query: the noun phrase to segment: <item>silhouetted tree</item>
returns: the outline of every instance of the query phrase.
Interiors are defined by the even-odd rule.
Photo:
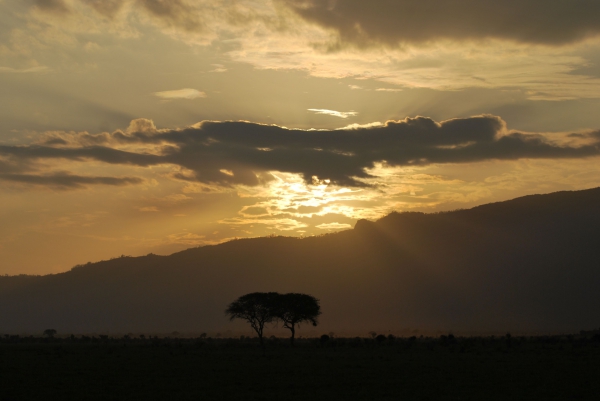
[[[321,314],[319,300],[312,296],[306,294],[294,293],[279,295],[275,298],[274,308],[272,312],[275,317],[283,323],[283,327],[289,329],[291,332],[290,340],[293,347],[294,344],[296,326],[304,322],[310,322],[314,326],[318,325],[317,317]]]
[[[375,337],[376,342],[379,344],[383,343],[387,338],[385,335],[381,334],[380,334]]]
[[[265,324],[273,321],[275,317],[273,311],[276,300],[280,295],[275,292],[264,293],[256,292],[243,295],[229,305],[225,312],[232,320],[237,318],[246,320],[257,333],[261,346],[264,346],[263,339],[263,332]]]
[[[43,335],[49,338],[53,338],[57,333],[58,332],[54,329],[46,329],[45,331],[44,329]]]

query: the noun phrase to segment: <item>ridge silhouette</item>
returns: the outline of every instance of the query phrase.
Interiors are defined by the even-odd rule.
[[[365,332],[417,328],[423,330],[560,332],[597,328],[600,322],[597,310],[600,301],[600,188],[581,191],[566,191],[543,195],[533,195],[463,210],[429,214],[411,212],[390,214],[375,222],[359,220],[351,230],[310,238],[268,237],[235,240],[218,245],[193,248],[167,256],[124,257],[78,266],[65,273],[43,276],[0,276],[0,333],[39,333],[51,326],[61,333],[198,332],[245,329],[228,323],[222,312],[231,300],[244,293],[277,291],[313,294],[320,299],[323,312],[320,330]]]

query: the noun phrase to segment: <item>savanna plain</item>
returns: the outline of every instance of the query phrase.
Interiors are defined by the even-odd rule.
[[[117,400],[190,400],[209,399],[270,400],[274,399],[307,400],[593,400],[600,392],[600,334],[588,332],[576,335],[523,337],[515,336],[455,337],[451,335],[406,338],[390,336],[343,338],[300,338],[292,348],[285,338],[269,338],[262,349],[255,338],[216,338],[100,337],[76,336],[51,338],[4,336],[0,343],[0,400],[56,399]]]

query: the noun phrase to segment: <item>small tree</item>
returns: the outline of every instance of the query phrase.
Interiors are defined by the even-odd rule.
[[[304,322],[310,322],[314,326],[318,325],[317,317],[321,314],[319,300],[312,296],[306,294],[294,293],[279,295],[277,298],[272,312],[275,317],[283,323],[283,327],[289,329],[291,333],[290,341],[292,346],[294,345],[296,326]]]
[[[256,332],[259,338],[260,345],[264,347],[263,338],[263,333],[265,324],[273,321],[275,317],[272,312],[277,299],[280,295],[276,292],[262,293],[257,292],[244,295],[240,297],[229,305],[225,312],[232,320],[239,318],[247,321]]]
[[[53,338],[57,333],[58,332],[54,329],[46,329],[45,331],[44,329],[43,335],[49,338]]]

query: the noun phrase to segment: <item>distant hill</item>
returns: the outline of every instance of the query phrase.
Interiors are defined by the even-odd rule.
[[[66,273],[43,276],[18,276],[0,277],[0,333],[40,333],[47,328],[57,329],[59,333],[195,332],[224,330],[241,327],[228,323],[223,312],[228,303],[243,294],[256,291],[302,292],[321,298],[323,314],[318,332],[350,330],[356,332],[399,330],[406,328],[425,330],[543,332],[575,331],[600,327],[600,188],[590,190],[534,195],[457,211],[431,214],[415,213],[393,213],[375,222],[359,220],[353,230],[309,238],[272,237],[237,240],[218,245],[190,249],[167,256],[125,257],[79,266]]]

